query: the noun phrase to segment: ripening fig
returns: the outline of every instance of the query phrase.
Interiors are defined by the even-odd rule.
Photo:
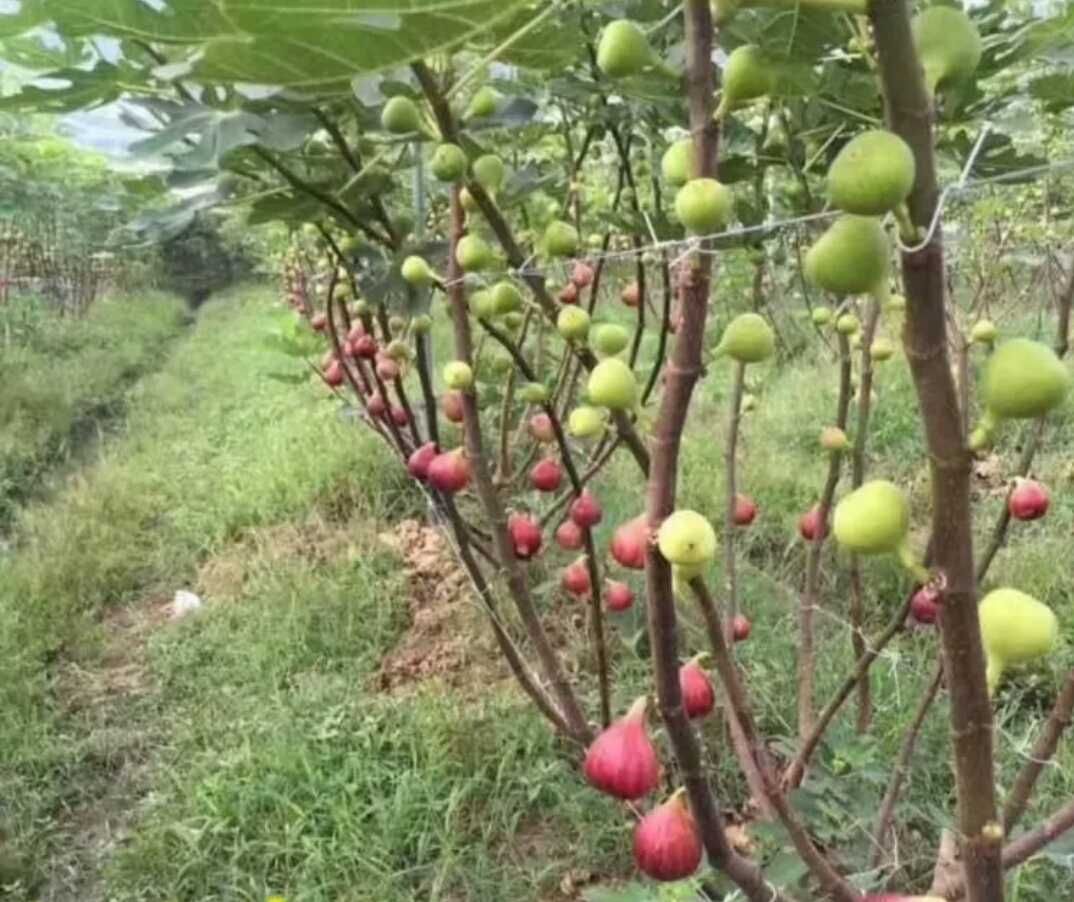
[[[661,170],[664,180],[674,187],[680,187],[690,180],[694,171],[694,141],[690,138],[685,138],[675,142],[668,147],[661,159]]]
[[[851,336],[857,336],[860,332],[861,323],[857,316],[851,313],[844,313],[837,318],[836,325],[836,330],[841,334]]]
[[[814,324],[821,327],[825,326],[831,321],[832,313],[831,309],[826,306],[819,306],[814,308],[811,314],[811,319]]]
[[[1018,479],[1008,498],[1008,510],[1013,518],[1022,521],[1028,521],[1039,519],[1047,512],[1050,501],[1046,488],[1039,482],[1029,479]]]
[[[560,310],[557,319],[557,329],[560,335],[569,341],[584,341],[589,331],[590,325],[590,316],[585,310],[578,307],[568,306]]]
[[[499,93],[489,86],[482,86],[473,96],[464,114],[464,119],[487,118],[493,116],[496,112],[501,99]]]
[[[516,396],[523,402],[529,404],[542,404],[548,402],[551,396],[549,389],[545,384],[537,382],[530,382],[522,385],[517,389]]]
[[[408,473],[417,480],[424,481],[427,477],[430,463],[440,453],[435,442],[430,441],[417,448],[408,458],[407,465]]]
[[[637,282],[632,282],[623,288],[620,298],[624,305],[632,308],[636,308],[640,302],[640,289]]]
[[[745,313],[737,316],[729,323],[714,353],[725,354],[740,363],[753,363],[760,362],[768,358],[774,353],[775,345],[774,332],[766,319],[755,313]]]
[[[736,526],[749,526],[755,520],[757,513],[757,504],[747,495],[739,493],[736,494],[733,512],[733,521]]]
[[[584,543],[584,530],[568,518],[558,527],[555,533],[556,540],[561,549],[566,550],[576,550],[581,548]]]
[[[820,437],[820,444],[825,450],[833,452],[845,450],[849,445],[849,440],[844,430],[834,426],[829,426],[822,429]]]
[[[645,33],[636,23],[625,19],[611,22],[603,29],[597,49],[597,65],[604,74],[611,78],[619,78],[637,75],[652,65],[654,58],[653,52]]]
[[[636,404],[638,392],[635,376],[628,364],[616,357],[609,357],[598,363],[590,373],[587,383],[588,398],[594,404],[613,410],[632,410]]]
[[[613,535],[610,551],[612,556],[617,563],[626,568],[639,570],[644,569],[649,538],[649,533],[646,515],[642,514],[617,527]]]
[[[721,99],[713,117],[720,120],[729,112],[739,108],[750,101],[764,96],[771,92],[774,84],[774,73],[771,61],[766,58],[760,47],[752,44],[746,44],[738,47],[730,53],[722,73],[721,83],[722,91]]]
[[[456,260],[464,272],[471,272],[483,270],[492,266],[495,261],[495,256],[492,250],[484,240],[477,236],[468,235],[460,239],[456,247]]]
[[[397,96],[390,99],[383,108],[381,116],[381,124],[383,129],[393,134],[409,134],[421,130],[421,117],[417,106],[412,100],[404,96]]]
[[[579,294],[579,289],[577,285],[572,282],[568,282],[558,291],[557,298],[561,303],[574,305],[578,302]]]
[[[735,642],[740,642],[748,639],[751,631],[751,623],[748,618],[741,614],[736,614],[732,621],[732,637]]]
[[[370,335],[366,334],[360,336],[356,339],[352,341],[352,351],[354,357],[362,359],[374,359],[378,351],[378,346],[374,338]]]
[[[841,499],[834,509],[833,528],[835,536],[840,545],[855,553],[862,554],[895,553],[909,570],[926,579],[928,575],[910,550],[908,543],[910,516],[909,500],[901,488],[886,480],[873,480],[865,483]]]
[[[810,248],[805,257],[804,270],[809,281],[823,289],[838,295],[850,295],[872,293],[878,290],[888,275],[890,251],[890,242],[879,218],[843,214],[837,219]]]
[[[667,800],[647,813],[636,825],[634,835],[634,856],[639,869],[652,879],[664,882],[681,880],[695,873],[701,863],[703,851],[696,823],[685,799],[685,790],[680,789]]]
[[[400,406],[393,406],[390,411],[390,415],[393,422],[398,426],[406,426],[410,419],[409,414],[406,409]]]
[[[493,308],[496,315],[504,315],[521,309],[523,302],[522,294],[513,282],[506,280],[502,280],[493,285],[490,290]]]
[[[891,340],[884,337],[876,337],[870,348],[870,356],[873,361],[882,362],[889,360],[895,354],[895,345]]]
[[[332,387],[337,387],[343,384],[344,378],[343,366],[339,360],[333,359],[324,370],[324,379],[327,384]]]
[[[577,261],[574,265],[571,272],[570,281],[579,289],[587,287],[593,282],[595,275],[593,267],[589,264],[583,261]]]
[[[569,518],[578,525],[585,529],[593,527],[601,521],[603,514],[598,501],[587,489],[583,489],[582,493],[572,502],[569,508]]]
[[[680,688],[685,712],[690,719],[707,716],[713,709],[715,704],[715,691],[711,681],[699,662],[705,655],[698,655],[682,665],[679,670]]]
[[[369,398],[367,404],[368,413],[375,418],[383,417],[387,410],[387,405],[382,395],[378,392],[374,392]]]
[[[457,145],[452,143],[443,143],[437,148],[430,162],[430,169],[437,180],[448,183],[453,183],[462,179],[466,173],[467,159],[465,152]]]
[[[817,536],[819,530],[822,538],[827,536],[828,530],[827,522],[821,520],[819,504],[815,504],[812,508],[800,517],[798,524],[798,530],[803,539],[808,542],[813,542]]]
[[[620,613],[631,608],[634,601],[634,594],[630,587],[624,582],[609,580],[605,591],[605,603],[609,610],[616,613]]]
[[[992,346],[998,337],[998,329],[992,321],[986,319],[982,319],[975,323],[971,330],[970,337],[972,342]]]
[[[463,396],[460,391],[448,391],[443,394],[441,401],[441,406],[446,419],[454,423],[459,423],[463,422],[464,416],[464,407]]]
[[[512,543],[515,556],[521,560],[529,560],[539,551],[542,543],[542,534],[538,521],[531,516],[518,513],[514,513],[509,516],[507,526]]]
[[[583,767],[587,781],[599,790],[622,800],[637,800],[657,788],[660,777],[660,764],[646,729],[646,717],[647,699],[643,696],[635,701],[626,714],[603,730],[588,748]]]
[[[916,170],[914,157],[910,148],[901,137],[887,130],[873,129],[861,133],[846,144],[835,157],[827,173],[827,193],[832,204],[844,212],[866,216],[881,216],[893,210],[904,202],[913,186]]]
[[[1012,588],[999,588],[988,593],[977,605],[987,665],[987,680],[990,693],[994,692],[1005,669],[1010,665],[1023,664],[1047,655],[1055,645],[1058,633],[1057,619],[1051,609],[1033,597]]]
[[[466,391],[472,388],[474,383],[474,376],[471,366],[463,361],[452,361],[444,365],[442,374],[445,385],[450,389],[456,391]]]
[[[550,256],[559,257],[570,257],[578,253],[580,242],[580,237],[573,225],[561,220],[554,220],[547,227],[544,233],[544,249]]]
[[[436,281],[436,275],[430,266],[422,257],[412,256],[403,261],[400,271],[406,284],[418,288],[422,288]]]
[[[657,536],[658,545],[661,553],[676,569],[681,577],[687,579],[700,575],[716,553],[716,534],[710,522],[700,514],[691,510],[679,510],[671,514],[660,526]]]
[[[542,492],[551,492],[557,490],[562,481],[563,471],[559,462],[551,458],[545,458],[536,463],[530,472],[530,481],[534,488]]]
[[[462,490],[469,484],[471,469],[469,459],[460,451],[452,451],[439,454],[430,461],[427,470],[427,479],[430,485],[439,491],[450,494]]]
[[[627,330],[623,326],[613,323],[604,323],[593,326],[588,344],[599,354],[608,357],[614,356],[626,348],[630,341],[630,336]]]
[[[491,291],[486,289],[481,289],[473,292],[470,296],[468,303],[469,309],[472,314],[479,319],[489,319],[496,315],[495,302]]]
[[[532,437],[539,442],[545,443],[552,442],[555,438],[555,432],[550,417],[545,413],[537,413],[530,418],[528,425],[528,429]]]
[[[580,598],[590,594],[591,585],[590,576],[584,555],[563,569],[561,580],[562,587],[569,593]]]
[[[400,377],[401,371],[398,363],[392,358],[385,355],[379,355],[374,366],[378,377],[385,382],[392,381]]]
[[[490,194],[495,194],[501,187],[506,176],[506,169],[502,160],[494,154],[486,154],[473,161],[473,172],[475,180]]]
[[[963,10],[945,6],[930,6],[915,17],[912,23],[912,31],[919,59],[924,69],[926,84],[931,94],[935,94],[938,88],[966,81],[971,77],[976,70],[982,55],[982,40],[976,27]]]
[[[323,313],[318,313],[311,316],[310,323],[311,327],[316,331],[325,331],[327,327],[327,316]]]
[[[931,625],[937,621],[940,611],[941,593],[929,585],[925,585],[918,589],[911,598],[910,611],[911,615],[916,622],[923,625]]]
[[[731,219],[734,211],[734,197],[732,191],[724,185],[711,178],[697,178],[689,181],[679,189],[676,195],[675,206],[676,214],[688,233],[695,235],[707,235],[715,233],[724,228]]]
[[[976,450],[989,445],[1000,422],[1005,419],[1026,419],[1040,417],[1062,402],[1069,389],[1071,380],[1067,369],[1051,348],[1042,343],[1022,338],[1015,338],[1000,344],[987,361],[981,391],[984,413],[970,440],[970,447]]]

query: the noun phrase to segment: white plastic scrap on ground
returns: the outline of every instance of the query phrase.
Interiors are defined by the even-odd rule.
[[[170,607],[170,614],[172,619],[177,620],[182,618],[200,609],[203,605],[202,599],[197,595],[191,592],[184,590],[178,590]]]

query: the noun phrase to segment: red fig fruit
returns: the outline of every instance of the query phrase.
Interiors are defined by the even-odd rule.
[[[344,374],[342,366],[339,360],[333,359],[325,369],[324,374],[325,381],[329,386],[336,387],[340,386],[344,380]]]
[[[562,288],[558,294],[559,301],[564,304],[576,304],[578,300],[579,292],[578,286],[573,282],[568,282]]]
[[[469,483],[471,472],[469,460],[459,451],[453,451],[439,454],[430,461],[427,471],[427,480],[432,487],[442,492],[449,493],[455,493],[465,488]]]
[[[942,597],[938,591],[928,586],[923,586],[914,593],[911,600],[910,612],[915,621],[920,624],[927,625],[934,624],[938,619]]]
[[[397,406],[393,406],[390,411],[390,414],[393,421],[397,426],[404,426],[408,424],[409,420],[409,414],[405,408]]]
[[[372,359],[376,356],[378,348],[377,344],[374,338],[366,333],[355,338],[351,339],[352,349],[354,356],[365,359]]]
[[[376,361],[375,368],[378,376],[385,381],[392,381],[400,376],[400,369],[398,363],[391,358],[385,355],[379,355]]]
[[[577,261],[574,266],[571,275],[571,282],[579,288],[584,288],[590,285],[593,281],[595,273],[592,267],[587,263],[583,261]]]
[[[808,542],[812,542],[820,528],[822,538],[827,536],[828,530],[828,524],[820,520],[820,507],[817,503],[806,513],[801,516],[798,525],[799,532],[803,539]]]
[[[375,418],[383,417],[387,410],[387,406],[382,396],[378,392],[374,392],[369,398],[367,406],[369,414]]]
[[[747,526],[751,524],[755,518],[757,513],[757,506],[750,496],[741,493],[736,495],[733,516],[733,521],[736,526]]]
[[[611,546],[612,557],[622,566],[632,569],[644,569],[649,536],[646,515],[642,514],[619,526],[613,535]]]
[[[745,641],[749,637],[751,629],[751,623],[749,619],[743,615],[739,614],[733,618],[732,625],[732,635],[735,642]]]
[[[684,709],[688,717],[692,719],[705,716],[711,712],[715,704],[715,691],[711,681],[700,663],[701,654],[681,666],[679,672],[679,679]]]
[[[587,781],[599,790],[620,799],[629,800],[639,799],[656,788],[660,777],[660,767],[656,752],[649,738],[645,723],[647,700],[644,696],[637,699],[625,715],[612,723],[599,734],[587,751],[584,764],[584,771]]]
[[[564,550],[576,550],[582,547],[584,543],[584,537],[583,530],[571,520],[567,519],[557,528],[555,535],[557,543]]]
[[[424,481],[427,477],[430,462],[440,453],[435,442],[428,442],[414,451],[409,457],[407,463],[408,472],[413,478]]]
[[[441,406],[446,419],[454,423],[461,423],[464,418],[463,396],[461,392],[457,391],[446,391],[442,397],[441,402]]]
[[[550,417],[544,413],[538,413],[531,418],[528,425],[529,431],[532,437],[539,442],[546,443],[553,441],[555,438],[555,434]]]
[[[609,580],[605,593],[605,601],[609,610],[615,612],[622,612],[627,610],[633,605],[634,593],[626,583]]]
[[[356,342],[361,338],[366,336],[365,328],[361,321],[356,320],[353,323],[348,332],[346,337],[349,342]]]
[[[599,523],[602,518],[602,510],[596,499],[586,488],[571,504],[569,508],[569,518],[582,528],[589,528]]]
[[[551,458],[545,458],[538,462],[532,469],[530,473],[530,480],[535,489],[544,492],[551,492],[556,490],[562,482],[562,469],[558,461]]]
[[[315,331],[324,331],[327,326],[327,319],[325,313],[318,313],[311,317],[310,324]]]
[[[640,301],[640,290],[637,282],[632,282],[625,287],[622,291],[620,297],[623,304],[629,307],[636,308]]]
[[[527,560],[534,556],[540,549],[542,542],[542,535],[539,522],[529,515],[514,513],[508,519],[508,528],[516,557],[521,560]]]
[[[1029,479],[1018,479],[1014,488],[1008,497],[1008,509],[1012,517],[1021,521],[1030,521],[1042,517],[1048,510],[1050,499],[1046,488],[1039,482]]]
[[[562,585],[567,592],[578,597],[582,597],[589,594],[591,586],[589,571],[586,565],[585,558],[581,557],[565,568],[562,574]]]
[[[702,861],[702,847],[696,824],[684,796],[685,791],[680,789],[666,801],[650,811],[636,825],[634,835],[634,857],[640,870],[653,879],[666,882],[684,879],[696,871]]]

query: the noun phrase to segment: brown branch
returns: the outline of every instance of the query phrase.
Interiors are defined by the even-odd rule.
[[[670,332],[670,325],[673,296],[673,288],[667,251],[661,250],[662,258],[661,266],[663,290],[662,323],[658,335],[658,344],[653,364],[641,401],[642,405],[647,404],[656,384],[658,378],[663,368],[668,336]],[[643,302],[639,295],[639,303]]]
[[[744,390],[746,363],[734,360],[731,394],[728,413],[727,435],[725,453],[725,507],[723,545],[725,589],[727,600],[727,610],[724,629],[728,642],[733,644],[733,621],[738,612],[738,589],[735,564],[735,543],[737,528],[735,518],[737,487],[736,455],[741,417],[741,407]]]

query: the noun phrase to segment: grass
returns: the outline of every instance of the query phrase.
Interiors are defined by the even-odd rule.
[[[408,629],[408,588],[396,555],[377,539],[379,532],[420,511],[420,500],[374,438],[347,425],[319,387],[274,379],[288,362],[265,348],[264,337],[284,321],[261,290],[214,299],[159,373],[138,385],[122,436],[102,445],[100,458],[47,503],[29,507],[18,517],[15,553],[0,562],[0,833],[20,866],[14,898],[141,900],[381,900],[560,899],[559,883],[630,874],[628,825],[615,805],[581,786],[571,755],[506,683],[484,681],[459,693],[434,680],[388,695],[376,683],[381,660]],[[795,524],[820,491],[825,463],[814,443],[835,404],[835,372],[822,356],[810,352],[750,374],[757,407],[743,422],[740,482],[761,506],[757,522],[739,535],[742,606],[754,622],[750,641],[740,647],[763,730],[786,750],[795,733],[795,609],[805,554]],[[936,654],[935,634],[924,630],[899,639],[872,670],[877,708],[870,736],[854,735],[851,703],[835,723],[797,800],[824,838],[856,866],[870,853],[866,837],[906,722]],[[1067,642],[1047,665],[1009,677],[997,697],[1001,790],[1013,779],[1062,676],[1072,665],[1074,575],[1062,565],[1074,524],[1067,456],[1073,429],[1070,404],[1057,419],[1035,471],[1053,490],[1048,519],[1015,527],[985,586],[1012,584],[1052,604]],[[954,813],[945,701],[942,697],[922,734],[914,770],[899,810],[900,880],[908,891],[927,880],[931,849]],[[916,524],[927,523],[926,467],[906,363],[899,356],[881,368],[868,473],[894,479],[912,489]],[[699,413],[684,439],[681,502],[720,520],[727,367],[715,362],[698,390]],[[830,546],[825,558],[824,615],[818,619],[818,700],[826,699],[851,665],[845,577]],[[611,617],[617,711],[650,686],[641,613]],[[614,525],[641,509],[634,463],[620,454],[595,485],[606,514],[596,537],[606,547]],[[1037,858],[1011,886],[1016,902],[1058,899],[1071,878],[1069,857]],[[900,603],[907,582],[888,560],[866,561],[868,626],[877,629]],[[534,565],[539,603],[571,639],[585,635],[554,587],[562,555],[554,550]],[[1074,792],[1074,746],[1066,742],[1041,782],[1033,813],[1041,816]],[[208,599],[207,609],[175,625],[160,619],[161,606],[179,587],[193,587]],[[777,830],[753,829],[772,874],[794,882],[794,865]],[[728,808],[746,797],[729,754],[720,754],[712,778]],[[979,539],[983,539],[1002,499],[999,482],[976,479]],[[683,605],[684,653],[705,647],[697,621]],[[1018,456],[1013,428],[999,447],[1001,473]],[[714,751],[723,741],[712,721],[703,736]],[[439,359],[448,352],[438,328]]]

